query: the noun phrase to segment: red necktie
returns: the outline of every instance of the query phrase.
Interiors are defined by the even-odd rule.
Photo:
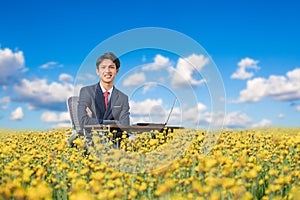
[[[106,109],[108,106],[108,98],[109,92],[107,91],[104,92],[104,97]]]

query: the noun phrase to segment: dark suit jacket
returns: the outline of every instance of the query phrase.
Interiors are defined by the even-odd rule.
[[[81,129],[83,129],[83,125],[89,125],[102,124],[104,120],[116,120],[122,125],[130,125],[128,96],[123,93],[114,87],[114,88],[110,97],[108,108],[106,110],[105,106],[103,93],[100,86],[100,82],[96,84],[92,85],[81,88],[79,97],[78,108],[78,116]],[[87,106],[92,112],[92,117],[89,117],[86,111]]]

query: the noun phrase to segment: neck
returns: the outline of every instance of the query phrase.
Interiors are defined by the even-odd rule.
[[[106,91],[110,90],[113,86],[113,83],[103,83],[102,81],[100,82],[103,87]]]

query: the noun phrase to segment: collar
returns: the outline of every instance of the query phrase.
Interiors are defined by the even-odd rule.
[[[101,89],[103,93],[106,91],[108,91],[102,86],[101,82],[99,82]],[[112,93],[114,87],[112,87],[112,88],[108,90],[109,94],[113,94]]]

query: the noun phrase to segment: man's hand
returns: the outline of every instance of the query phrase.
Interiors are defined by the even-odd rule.
[[[88,106],[86,109],[87,114],[91,119],[92,117],[92,112],[89,108]]]

